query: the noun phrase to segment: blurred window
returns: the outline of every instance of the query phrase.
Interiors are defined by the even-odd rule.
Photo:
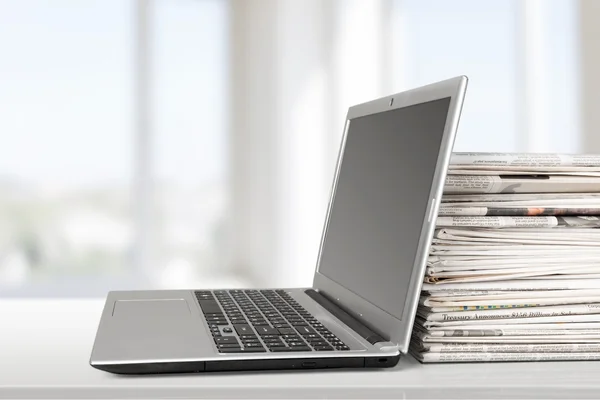
[[[223,219],[226,203],[225,101],[227,24],[226,3],[219,0],[137,1],[109,0],[65,1],[4,1],[0,1],[0,75],[2,82],[0,102],[0,295],[23,294],[50,295],[103,295],[109,288],[140,286],[173,286],[200,281],[210,268],[221,267],[216,249],[224,239]],[[148,74],[141,83],[148,86],[147,119],[138,133],[139,111],[136,87],[140,61]],[[133,183],[140,176],[149,178],[151,198],[141,197]],[[155,230],[150,247],[139,244],[140,223]],[[148,17],[140,39],[136,33],[141,6],[148,6]],[[150,210],[145,215],[151,223],[142,223],[135,215],[139,208]],[[146,57],[136,60],[140,43],[147,43]],[[136,254],[146,251],[152,253],[139,258]],[[138,149],[145,138],[149,145]]]
[[[579,151],[577,2],[562,0],[368,0],[309,0],[265,2],[261,0],[148,0],[22,1],[0,0],[0,135],[0,295],[104,295],[109,288],[239,286],[248,282],[293,285],[311,282],[334,164],[347,106],[463,73],[471,79],[455,150],[463,151]],[[233,117],[240,129],[227,135]],[[230,65],[230,55],[245,62]]]
[[[461,74],[469,75],[470,83],[456,144],[457,151],[534,151],[571,152],[578,151],[579,124],[577,110],[578,105],[577,2],[561,0],[503,0],[489,1],[467,0],[398,0],[396,10],[405,22],[403,50],[404,86],[413,87]]]

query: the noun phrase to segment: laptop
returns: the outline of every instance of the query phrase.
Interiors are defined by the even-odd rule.
[[[109,293],[102,313],[89,363],[95,368],[118,374],[170,373],[283,369],[347,368],[380,368],[396,366],[402,354],[407,353],[430,246],[468,79],[462,76],[351,107],[348,111],[317,261],[312,288],[115,291]]]

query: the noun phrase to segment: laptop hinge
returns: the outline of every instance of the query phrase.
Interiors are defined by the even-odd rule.
[[[371,344],[375,344],[381,342],[386,342],[386,340],[367,326],[322,294],[312,289],[308,289],[304,292],[320,305],[357,333]]]

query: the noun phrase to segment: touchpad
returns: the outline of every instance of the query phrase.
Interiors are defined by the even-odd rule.
[[[150,316],[153,319],[163,319],[170,317],[181,317],[190,315],[190,309],[185,299],[149,299],[147,300],[122,300],[116,301],[113,311],[113,317],[117,317],[131,319],[141,318],[147,320]]]

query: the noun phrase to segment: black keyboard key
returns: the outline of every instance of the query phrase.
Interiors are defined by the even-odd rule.
[[[244,334],[238,336],[243,339],[258,339],[258,337],[253,333],[251,334]]]
[[[307,322],[303,321],[296,321],[291,323],[294,327],[301,326],[307,326],[308,324]]]
[[[255,333],[250,325],[246,324],[233,324],[233,326],[238,335],[255,335]]]
[[[217,346],[219,349],[228,348],[240,348],[240,345],[236,343],[226,343],[222,344],[217,344]]]
[[[274,347],[270,349],[273,352],[293,352],[306,351],[311,352],[312,350],[311,348],[307,346],[303,346],[303,347],[298,346],[296,347]]]
[[[232,328],[228,327],[224,327],[226,328],[223,328],[223,332],[226,333],[232,333]]]
[[[223,349],[219,349],[220,354],[221,353],[252,353],[261,352],[265,352],[267,351],[263,348],[225,348]]]
[[[276,342],[268,342],[264,344],[269,348],[278,347],[287,347],[286,344],[280,341]]]
[[[263,348],[262,344],[258,343],[244,343],[244,347],[247,348]]]
[[[268,349],[272,352],[284,352],[293,351],[287,346],[278,346],[276,347],[271,347]]]
[[[264,352],[268,351],[263,347],[262,346],[260,347],[255,347],[247,348],[249,347],[244,348],[244,352],[247,353]]]
[[[217,301],[211,300],[199,300],[199,304],[204,314],[211,313],[221,313],[221,309]]]
[[[256,329],[257,333],[262,336],[267,335],[276,335],[279,333],[278,329],[272,327],[267,325],[268,326],[257,326]]]
[[[346,345],[339,345],[341,346],[336,346],[337,351],[338,350],[340,350],[344,351],[349,350],[349,347]]]
[[[279,333],[282,335],[292,335],[296,334],[296,330],[292,328],[278,328]]]
[[[234,343],[239,345],[237,338],[233,336],[224,336],[226,337],[215,338],[215,342],[218,344],[230,344]]]
[[[219,317],[224,318],[224,314],[222,312],[219,312],[215,313],[206,313],[204,314],[206,318]]]
[[[294,333],[290,334],[282,335],[285,339],[301,339],[300,335],[298,335],[294,330]]]
[[[279,336],[273,337],[262,336],[263,343],[264,342],[280,342],[281,340]]]
[[[329,346],[313,346],[314,350],[317,351],[332,351],[334,350],[333,347]]]
[[[227,320],[223,317],[209,317],[205,319],[210,323],[216,323],[224,321],[226,321]]]
[[[293,342],[288,342],[288,346],[293,347],[307,346],[305,342],[297,341],[291,341]]]

